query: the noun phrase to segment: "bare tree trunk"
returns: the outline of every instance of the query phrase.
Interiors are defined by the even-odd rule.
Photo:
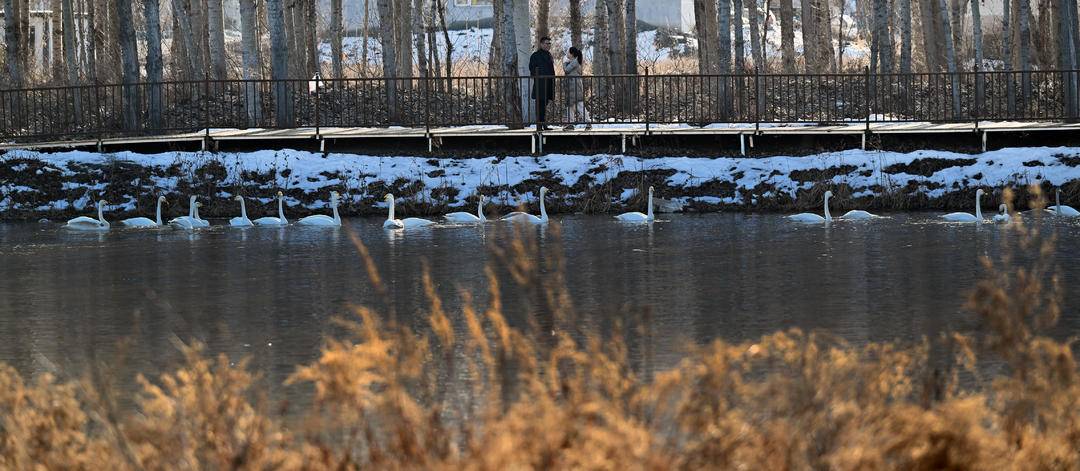
[[[890,16],[889,5],[888,0],[874,0],[874,23],[871,62],[871,70],[885,74],[892,74],[892,56],[893,48],[891,40],[891,34],[888,27],[888,20]]]
[[[961,118],[961,107],[959,87],[959,77],[957,74],[957,61],[956,52],[951,31],[946,0],[938,0],[940,10],[940,14],[938,19],[941,23],[944,32],[945,42],[946,57],[952,92],[953,112],[952,119],[957,119]]]
[[[270,39],[271,63],[271,76],[274,81],[275,124],[279,127],[291,127],[293,123],[291,90],[285,81],[289,78],[288,41],[286,34],[286,24],[283,0],[267,0],[267,23]]]
[[[973,46],[975,58],[975,63],[974,70],[976,73],[976,95],[975,102],[976,106],[980,106],[984,101],[984,78],[980,72],[983,70],[983,52],[981,18],[981,13],[979,4],[980,0],[971,0],[972,23],[973,29]]]
[[[1051,12],[1060,11],[1053,4],[1052,0],[1039,0],[1038,6],[1035,10],[1039,12],[1034,41],[1036,54],[1036,64],[1044,68],[1052,68],[1057,62],[1060,53],[1058,45],[1063,41],[1058,37],[1061,31],[1058,27],[1058,15]]]
[[[967,0],[951,0],[950,9],[950,24],[952,33],[954,48],[959,55],[964,51],[963,45],[964,33],[964,18],[966,11]]]
[[[303,36],[301,44],[304,50],[305,57],[306,71],[305,78],[314,76],[316,73],[321,75],[320,58],[318,47],[318,32],[316,3],[310,2],[302,2],[303,8]]]
[[[1014,77],[1012,73],[1016,68],[1015,65],[1012,44],[1013,34],[1011,18],[1013,7],[1013,0],[1004,0],[1002,27],[1002,57],[1004,65],[1006,84],[1007,106],[1007,110],[1010,117],[1015,116],[1016,108],[1016,98]]]
[[[593,75],[606,75],[610,73],[609,66],[608,68],[610,53],[609,30],[607,21],[608,17],[606,0],[598,0],[595,2],[594,19],[594,50],[592,66],[593,66]],[[597,92],[598,98],[606,96],[603,87],[598,87]]]
[[[181,31],[183,47],[189,60],[187,78],[196,78],[195,74],[201,74],[205,69],[202,58],[198,53],[198,48],[195,37],[194,28],[191,21],[190,9],[190,4],[188,0],[173,0],[173,9],[175,17]]]
[[[747,11],[749,26],[751,49],[751,55],[753,62],[753,70],[761,70],[764,65],[764,56],[762,52],[762,39],[760,35],[759,22],[759,15],[757,0],[745,0],[745,6]]]
[[[22,38],[21,35],[22,31],[18,24],[18,14],[7,14],[4,16],[5,28],[5,49],[6,53],[5,58],[8,71],[8,76],[12,88],[21,88],[23,85],[23,77],[19,54],[21,47]],[[15,4],[16,0],[4,0],[5,12],[17,12]]]
[[[695,29],[695,33],[697,37],[698,48],[698,73],[702,75],[708,74],[717,63],[712,56],[713,53],[712,48],[715,46],[711,40],[711,34],[708,30],[707,14],[705,13],[706,7],[713,0],[694,0]]]
[[[396,40],[394,33],[394,29],[391,0],[377,0],[377,5],[379,17],[380,42],[382,50],[382,55],[384,82],[387,104],[387,108],[390,121],[396,123],[400,121],[400,115],[397,100],[397,82],[393,79],[396,75],[398,70]]]
[[[802,35],[804,52],[805,70],[808,73],[816,71],[816,67],[820,60],[820,55],[818,51],[822,45],[817,43],[816,22],[813,10],[814,6],[812,0],[801,0]]]
[[[624,62],[625,58],[624,50],[626,42],[626,37],[625,22],[623,18],[624,13],[622,0],[604,0],[607,4],[607,10],[608,18],[607,23],[609,27],[609,58],[610,74],[614,75],[624,73],[626,66]]]
[[[303,25],[300,0],[293,0],[288,3],[284,13],[285,19],[286,38],[288,46],[289,69],[293,78],[304,78],[306,63],[302,41],[303,34],[301,32]]]
[[[818,69],[821,73],[829,70],[834,62],[834,52],[832,46],[831,12],[828,0],[813,0],[816,26],[815,29],[817,36],[819,60]]]
[[[1021,80],[1021,85],[1025,109],[1029,109],[1031,101],[1031,77],[1029,71],[1031,70],[1030,39],[1031,37],[1029,24],[1030,16],[1030,4],[1029,0],[1018,0],[1018,4],[1019,16],[1018,20],[1020,67],[1022,71]]]
[[[411,77],[413,74],[413,49],[411,0],[395,0],[394,23],[398,47],[400,46],[398,57],[398,77]],[[402,85],[408,87],[410,83],[402,82]]]
[[[123,112],[124,126],[126,130],[133,130],[138,127],[139,115],[138,89],[136,85],[139,80],[139,67],[137,53],[137,45],[131,4],[130,0],[115,0],[115,9],[118,25],[118,38],[121,54],[124,87],[123,88]]]
[[[909,75],[912,71],[912,23],[911,0],[900,0],[899,14],[901,37],[900,64],[900,73]]]
[[[96,68],[94,73],[96,80],[103,82],[113,82],[113,72],[119,64],[114,60],[116,47],[107,47],[106,44],[115,44],[115,37],[112,33],[112,20],[107,0],[94,0],[94,11],[97,17],[94,26],[94,48],[96,52]]]
[[[839,27],[837,29],[837,33],[838,51],[835,66],[833,72],[838,73],[843,73],[844,65],[843,66],[846,45],[845,30],[842,19],[843,19],[845,15],[846,1],[841,1],[839,13],[841,20]]]
[[[159,0],[144,0],[144,15],[146,26],[146,67],[147,79],[151,84],[149,88],[148,107],[149,120],[151,129],[161,129],[163,104],[162,87],[159,83],[163,81],[164,67],[162,53],[162,47]]]
[[[549,21],[550,19],[550,0],[537,0],[536,36],[536,44],[539,44],[539,39],[543,37],[550,37]]]
[[[506,77],[516,77],[518,73],[518,56],[514,15],[514,0],[494,0],[502,3],[502,17],[494,19],[500,23],[500,49],[502,56],[500,62],[501,67],[500,74]],[[522,97],[520,96],[521,88],[515,81],[503,82],[502,90],[505,94],[501,97],[504,103],[506,118],[513,128],[521,128],[520,122],[523,115],[521,109]]]
[[[733,15],[731,27],[734,33],[734,55],[735,73],[742,74],[746,72],[745,59],[745,46],[742,11],[744,7],[739,0],[732,0],[733,5],[731,11]],[[726,0],[719,0],[722,3]]]
[[[445,45],[446,89],[450,92],[452,85],[452,79],[453,75],[452,70],[453,63],[452,62],[453,47],[447,26],[445,14],[446,11],[445,0],[434,0],[438,6],[438,13],[440,24],[444,39]]]
[[[52,43],[50,49],[50,57],[45,57],[50,67],[50,78],[55,83],[62,83],[65,79],[65,70],[63,58],[63,47],[62,0],[50,0],[50,7],[52,12],[50,25],[51,31],[50,39]]]
[[[626,68],[625,73],[632,75],[638,74],[637,26],[636,5],[636,0],[625,0],[625,64]]]
[[[780,0],[781,43],[783,67],[783,72],[790,74],[796,72],[794,41],[794,12],[792,0]]]
[[[501,63],[502,57],[502,23],[501,19],[505,13],[503,12],[504,2],[500,0],[493,0],[492,42],[489,49],[488,66],[488,70],[489,76],[499,76],[502,67]]]
[[[257,19],[258,15],[255,0],[240,0],[239,6],[240,10],[242,49],[242,76],[245,81],[256,80],[256,72],[259,68],[259,38],[257,28]],[[251,82],[245,82],[245,106],[249,126],[256,126],[260,104],[260,98],[256,84]]]
[[[937,31],[938,27],[937,17],[935,13],[937,0],[918,0],[920,11],[920,19],[926,68],[927,72],[936,72],[940,70],[942,62],[939,58],[941,50],[939,44]]]
[[[222,0],[208,0],[207,4],[208,8],[207,12],[208,30],[209,54],[211,66],[211,77],[218,80],[223,80],[227,78],[227,68],[225,44],[224,24],[224,20]]]
[[[370,36],[370,0],[364,0],[364,10],[362,34],[362,46],[361,61],[361,75],[365,77],[368,76],[367,71],[369,64],[369,46],[368,44]]]
[[[63,25],[63,52],[64,54],[62,62],[66,64],[67,85],[71,86],[75,86],[79,84],[79,68],[77,58],[77,52],[78,44],[76,40],[75,18],[72,0],[63,0],[63,11],[62,15]],[[76,121],[82,118],[82,104],[81,93],[79,89],[73,89],[73,104],[74,118]],[[148,3],[152,0],[147,0]]]
[[[1057,20],[1057,32],[1058,68],[1067,72],[1063,72],[1063,105],[1065,109],[1065,115],[1075,119],[1080,113],[1080,85],[1075,71],[1078,64],[1076,37],[1078,30],[1076,22],[1076,4],[1069,0],[1056,0],[1054,6],[1054,15]]]
[[[718,22],[716,25],[716,32],[719,39],[720,49],[718,49],[716,55],[718,71],[721,75],[726,75],[731,72],[731,0],[721,0],[717,3],[718,7],[717,12]]]
[[[582,38],[582,23],[581,0],[569,0],[569,24],[572,46],[581,50],[583,49]]]
[[[426,78],[430,76],[427,52],[425,17],[424,12],[425,12],[423,0],[413,0],[412,28],[412,34],[415,38],[417,62],[420,76]]]
[[[329,34],[330,34],[332,77],[336,79],[341,79],[344,75],[342,58],[343,52],[343,11],[342,0],[331,0],[331,16]]]

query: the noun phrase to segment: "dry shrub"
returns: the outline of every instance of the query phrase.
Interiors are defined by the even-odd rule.
[[[654,373],[630,360],[627,331],[649,340],[649,312],[630,312],[608,332],[593,331],[575,310],[562,276],[564,264],[559,251],[540,252],[536,239],[523,229],[512,243],[495,248],[496,262],[487,269],[487,306],[475,306],[473,293],[463,290],[461,312],[447,312],[428,274],[422,279],[428,306],[428,327],[416,331],[394,323],[393,315],[355,306],[353,318],[339,321],[349,333],[327,341],[318,360],[298,368],[287,383],[312,392],[311,410],[294,419],[278,418],[260,406],[258,378],[245,363],[207,357],[199,346],[183,346],[184,364],[152,381],[143,378],[133,412],[115,414],[89,382],[59,383],[47,374],[28,385],[11,368],[0,368],[0,463],[5,469],[60,468],[174,469],[759,469],[1074,469],[1080,466],[1080,389],[1071,344],[1044,335],[1060,314],[1061,290],[1052,258],[1053,239],[1040,235],[1034,224],[1012,224],[1017,243],[1004,252],[1034,259],[983,261],[988,273],[970,295],[968,307],[984,324],[977,334],[953,333],[907,346],[880,342],[857,347],[823,332],[782,331],[743,343],[716,342],[691,349],[677,367]],[[534,309],[526,326],[516,327],[503,315],[502,283],[523,294]],[[387,294],[377,270],[360,240],[354,239],[378,294]],[[943,348],[952,354],[934,356],[930,351]],[[1036,207],[1044,203],[1035,187]]]

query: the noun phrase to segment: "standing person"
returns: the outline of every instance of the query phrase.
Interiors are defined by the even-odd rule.
[[[555,73],[553,57],[550,52],[551,39],[546,36],[540,39],[539,49],[531,55],[529,64],[530,74],[534,77],[532,91],[532,98],[536,101],[537,125],[538,130],[548,130],[546,123],[546,111],[548,103],[554,99],[554,77]]]
[[[568,124],[564,130],[573,130],[576,122],[586,122],[585,130],[591,129],[591,125],[584,101],[584,91],[582,75],[583,63],[583,53],[574,46],[568,49],[567,59],[564,65],[564,95],[568,112]]]

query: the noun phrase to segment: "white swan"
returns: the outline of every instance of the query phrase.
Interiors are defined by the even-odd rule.
[[[976,202],[975,215],[963,212],[956,212],[943,215],[942,218],[948,221],[955,222],[982,222],[983,220],[980,201],[981,197],[984,193],[983,189],[978,189],[976,193]]]
[[[651,185],[648,189],[647,214],[643,214],[639,212],[629,212],[621,214],[615,217],[620,221],[627,222],[650,222],[654,221],[653,200],[654,189]]]
[[[207,227],[210,225],[208,221],[201,219],[198,213],[198,209],[201,205],[201,203],[197,202],[197,197],[193,195],[189,199],[189,215],[175,218],[169,221],[169,224],[188,230],[200,227]]]
[[[824,217],[811,213],[803,213],[787,216],[788,219],[795,222],[806,223],[822,223],[831,222],[833,219],[829,210],[829,200],[832,196],[832,191],[826,191],[824,195]]]
[[[283,211],[283,193],[279,191],[277,194],[278,206],[278,217],[265,217],[259,218],[253,221],[254,224],[260,226],[284,226],[288,224]]]
[[[523,212],[512,212],[501,218],[501,220],[508,221],[514,221],[533,224],[544,224],[549,221],[544,202],[545,196],[548,190],[546,187],[541,187],[539,191],[540,207],[540,217]]]
[[[1046,211],[1050,212],[1057,216],[1064,217],[1076,217],[1080,216],[1080,212],[1070,206],[1060,204],[1060,188],[1056,192],[1056,204],[1047,208]]]
[[[483,211],[483,205],[486,199],[483,195],[480,195],[478,205],[477,214],[474,214],[466,212],[455,212],[447,214],[443,217],[449,222],[462,223],[483,223],[487,221],[487,219]]]
[[[385,199],[389,205],[389,211],[388,218],[384,223],[383,227],[389,229],[400,229],[420,227],[429,226],[434,224],[434,222],[426,219],[418,218],[395,219],[395,197],[391,194],[386,194]]]
[[[111,225],[103,218],[103,209],[107,202],[103,200],[98,202],[98,219],[84,216],[74,218],[68,221],[64,227],[72,230],[89,231],[108,231]]]
[[[1011,221],[1011,217],[1008,212],[1006,203],[999,206],[999,214],[993,215],[993,221],[999,223],[1007,223]]]
[[[333,217],[322,215],[313,215],[302,218],[298,222],[299,225],[317,226],[341,226],[341,219],[338,212],[339,195],[336,191],[331,193],[330,203],[332,208]]]
[[[136,227],[143,228],[160,227],[162,226],[161,211],[162,204],[167,202],[165,196],[160,196],[157,198],[156,211],[156,219],[154,220],[144,217],[129,218],[122,221],[122,224],[127,227]]]
[[[246,204],[243,196],[238,195],[233,198],[238,201],[239,201],[241,209],[241,215],[230,219],[230,225],[233,227],[250,227],[254,225],[252,221],[248,217],[246,211]]]

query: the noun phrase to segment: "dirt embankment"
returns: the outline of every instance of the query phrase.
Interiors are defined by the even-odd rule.
[[[860,208],[881,211],[971,209],[973,187],[987,190],[984,206],[997,207],[1007,186],[1016,192],[1018,209],[1026,208],[1028,183],[1040,181],[1052,200],[1053,189],[1061,188],[1063,204],[1080,204],[1080,178],[1049,183],[1049,175],[1080,167],[1080,154],[1054,153],[1016,165],[1014,177],[989,186],[980,168],[993,168],[995,161],[985,158],[913,158],[886,165],[857,161],[835,165],[826,162],[816,168],[793,168],[761,160],[761,165],[732,165],[710,175],[685,178],[686,159],[668,169],[663,159],[629,165],[619,156],[577,157],[582,165],[570,169],[557,157],[536,160],[535,168],[526,167],[533,159],[514,161],[519,178],[488,177],[470,187],[462,169],[471,163],[466,159],[426,159],[408,172],[393,172],[399,163],[385,164],[383,171],[327,165],[325,171],[308,159],[294,169],[286,160],[280,165],[247,168],[240,157],[231,160],[208,154],[178,154],[172,162],[163,162],[161,156],[143,161],[105,156],[94,161],[47,159],[28,154],[10,154],[0,157],[0,220],[63,219],[92,212],[95,200],[108,200],[108,219],[152,214],[157,195],[165,195],[171,204],[164,209],[165,218],[187,213],[187,196],[199,195],[203,217],[234,217],[239,210],[229,197],[239,194],[250,198],[247,209],[253,217],[276,211],[273,196],[280,190],[287,196],[289,218],[324,212],[329,191],[343,193],[342,216],[383,214],[382,198],[389,192],[397,196],[404,213],[428,216],[446,213],[450,208],[475,207],[477,194],[490,198],[489,215],[507,211],[523,200],[534,210],[536,188],[548,187],[547,210],[552,213],[602,213],[644,208],[644,189],[653,185],[656,196],[687,212],[731,211],[784,212],[818,208],[825,190],[832,190],[834,209]],[[506,163],[501,157],[483,164],[495,168]],[[718,165],[716,159],[701,159],[702,164]],[[956,175],[953,179],[939,178],[943,174]]]

